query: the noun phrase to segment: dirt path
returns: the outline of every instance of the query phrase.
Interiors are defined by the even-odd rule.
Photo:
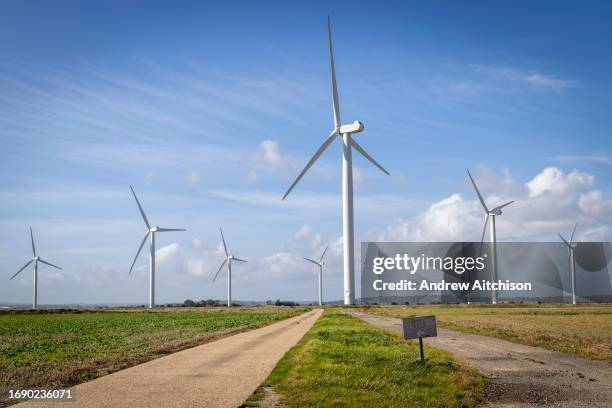
[[[46,406],[53,408],[77,408],[128,407],[132,408],[155,407],[171,408],[176,407],[228,407],[235,408],[244,402],[266,378],[282,356],[303,337],[323,312],[316,310],[265,327],[242,333],[176,353],[99,378],[95,380],[76,386],[76,402],[61,403],[55,402],[42,403],[29,401],[15,406],[20,407],[31,406],[35,407]]]
[[[476,335],[443,329],[438,329],[438,337],[424,339],[425,344],[452,352],[456,357],[481,372],[490,382],[487,393],[492,406],[497,407],[612,407],[612,365],[605,362],[590,360],[540,348],[522,345],[487,336]],[[349,313],[377,326],[402,333],[402,319],[375,316],[351,310]]]

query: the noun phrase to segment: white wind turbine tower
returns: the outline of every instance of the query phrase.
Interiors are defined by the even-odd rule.
[[[303,176],[332,143],[338,137],[342,137],[343,147],[342,187],[343,231],[344,297],[344,304],[354,304],[355,299],[354,256],[354,232],[353,207],[352,149],[355,149],[378,168],[388,175],[389,173],[366,152],[352,137],[353,134],[361,132],[365,127],[359,120],[347,125],[341,125],[338,91],[337,88],[332,44],[331,23],[328,15],[328,39],[330,56],[334,125],[334,129],[308,162],[283,197],[283,201]]]
[[[560,238],[568,248],[569,257],[570,273],[572,289],[572,304],[576,304],[576,278],[575,263],[575,259],[574,252],[577,245],[573,240],[574,235],[577,227],[577,223],[576,223],[571,235],[569,242],[565,240],[561,234],[558,234]]]
[[[318,291],[319,293],[318,302],[321,307],[322,303],[322,269],[325,263],[323,260],[325,254],[328,249],[329,245],[328,245],[323,252],[318,262],[312,259],[304,257],[305,260],[315,264],[316,266],[317,264],[318,276]]]
[[[11,280],[14,278],[28,266],[34,261],[34,272],[33,295],[33,309],[37,309],[38,285],[38,263],[40,262],[47,265],[59,269],[63,269],[60,267],[52,264],[44,260],[37,255],[34,242],[32,229],[30,226],[31,243],[33,254],[33,258],[29,261],[13,275],[10,279]]]
[[[247,262],[247,261],[236,257],[229,252],[223,235],[222,229],[220,227],[221,236],[223,244],[226,257],[220,266],[218,270],[213,279],[213,283],[214,282],[224,266],[227,262],[228,266],[227,295],[227,306],[230,307],[231,305],[231,279],[232,265],[232,261]]]
[[[515,201],[510,201],[506,203],[489,210],[472,177],[468,169],[466,170],[485,213],[485,220],[481,240],[481,248],[483,243],[488,221],[491,221],[490,233],[491,251],[492,274],[491,278],[493,282],[497,282],[497,260],[496,237],[496,230],[495,217],[502,215],[502,209]],[[497,291],[492,289],[492,304],[497,304]]]
[[[140,245],[129,272],[131,274],[135,263],[148,237],[150,237],[150,275],[149,308],[153,308],[155,305],[155,234],[159,232],[186,231],[185,229],[163,228],[156,226],[151,226],[141,205],[136,195],[132,186],[129,186],[135,199],[144,222],[147,228],[146,233]]]

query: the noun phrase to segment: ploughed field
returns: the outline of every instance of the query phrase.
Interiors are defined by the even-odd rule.
[[[261,326],[306,312],[307,308],[267,307],[244,308],[184,308],[151,310],[131,309],[103,311],[85,310],[53,311],[12,311],[0,312],[0,387],[49,386],[70,386],[177,351],[245,330]]]
[[[547,305],[441,305],[371,306],[362,308],[366,312],[383,316],[400,317],[435,315],[439,326],[461,331],[497,337],[515,342],[573,354],[584,357],[612,362],[612,304],[594,304],[574,305],[553,304]]]

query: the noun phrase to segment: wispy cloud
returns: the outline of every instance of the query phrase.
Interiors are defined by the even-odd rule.
[[[257,135],[264,135],[270,131],[269,121],[273,119],[280,126],[306,126],[306,121],[299,113],[317,106],[323,90],[284,77],[277,72],[255,73],[245,77],[243,73],[220,73],[185,64],[178,67],[136,62],[130,74],[107,67],[83,64],[63,69],[24,67],[19,75],[10,72],[0,76],[1,95],[0,138],[14,137],[35,139],[47,135],[57,140],[81,143],[85,141],[120,141],[128,137],[133,141],[151,142],[172,139],[197,138],[201,140],[239,140]]]
[[[601,164],[606,165],[612,165],[612,159],[609,155],[601,154],[591,154],[589,155],[562,155],[552,156],[551,160],[560,162],[564,162],[568,163],[572,162],[593,163]]]
[[[526,84],[538,88],[558,91],[567,88],[573,87],[577,85],[577,81],[535,71],[529,71],[511,67],[474,64],[471,67],[475,72],[492,78]]]
[[[341,205],[341,198],[340,193],[324,193],[309,191],[298,191],[292,192],[291,197],[281,201],[283,191],[248,190],[250,191],[240,190],[218,189],[207,191],[210,195],[244,204],[272,209],[281,209],[315,213],[321,216],[328,215],[338,215]],[[356,198],[358,211],[365,215],[380,215],[381,208],[390,213],[420,208],[426,203],[422,200],[417,200],[397,194],[361,194]]]

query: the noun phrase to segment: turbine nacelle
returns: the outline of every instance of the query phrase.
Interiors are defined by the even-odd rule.
[[[359,121],[354,121],[352,124],[342,125],[338,127],[338,134],[342,135],[345,134],[349,134],[358,133],[362,131],[363,131],[364,127],[363,123]]]
[[[502,210],[499,208],[494,208],[488,212],[488,215],[493,216],[498,216],[502,215]]]
[[[573,251],[577,247],[577,243],[575,242],[574,241],[574,235],[577,227],[577,223],[576,223],[572,232],[569,242],[560,234],[558,234],[559,237],[568,248],[569,250]]]

